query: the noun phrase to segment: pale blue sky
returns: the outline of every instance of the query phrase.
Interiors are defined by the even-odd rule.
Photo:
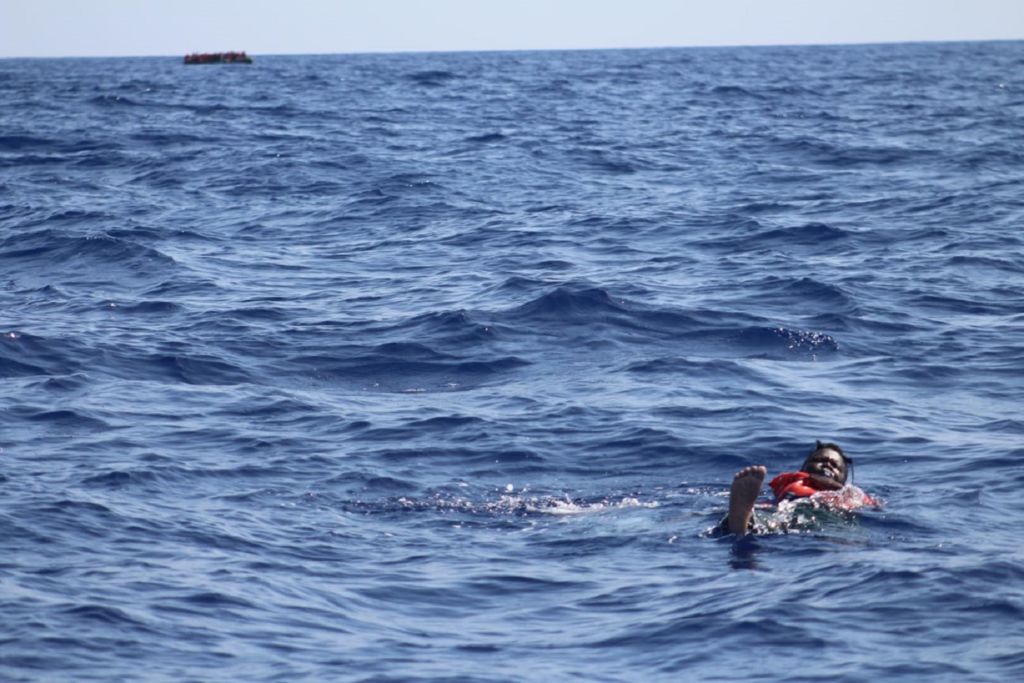
[[[954,40],[1024,39],[1024,0],[0,0],[0,56],[180,55],[190,51],[248,50],[251,54],[534,49],[840,43]]]

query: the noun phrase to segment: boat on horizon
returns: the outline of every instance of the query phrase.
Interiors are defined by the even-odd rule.
[[[251,64],[253,60],[243,51],[238,52],[232,51],[227,52],[203,53],[193,53],[185,55],[184,60],[184,64],[207,64],[234,63]]]

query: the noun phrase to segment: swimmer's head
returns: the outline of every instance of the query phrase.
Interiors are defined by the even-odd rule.
[[[850,468],[853,462],[852,458],[848,457],[836,443],[817,441],[814,451],[810,454],[802,465],[801,470],[809,473],[823,476],[840,484],[846,484]]]

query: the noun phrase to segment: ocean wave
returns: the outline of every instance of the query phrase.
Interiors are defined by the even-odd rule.
[[[170,353],[144,349],[120,348],[90,350],[89,356],[98,355],[104,360],[102,371],[104,375],[129,380],[142,379],[146,381],[164,383],[168,382],[202,386],[233,385],[249,383],[254,379],[248,369],[241,365],[216,356],[188,352]]]
[[[63,614],[75,621],[94,622],[114,626],[125,626],[138,627],[145,623],[131,616],[124,610],[100,604],[83,604],[67,607],[62,610]]]
[[[0,152],[6,152],[27,150],[39,150],[48,151],[60,146],[60,141],[55,139],[31,136],[29,135],[2,135],[0,138]]]
[[[584,164],[594,169],[613,174],[633,174],[642,168],[643,164],[637,160],[628,157],[624,154],[615,152],[595,149],[578,149],[571,153],[571,157],[578,163]]]
[[[610,316],[619,316],[622,320],[628,316],[625,300],[613,298],[605,289],[584,285],[566,285],[557,287],[532,300],[521,305],[509,312],[505,317],[511,320],[556,320],[565,322],[580,321],[584,322],[599,321]],[[515,287],[526,280],[519,279],[514,281],[506,281],[503,287]]]
[[[368,390],[410,392],[445,391],[473,388],[528,365],[528,361],[515,356],[472,358],[437,351],[423,344],[407,342],[388,342],[377,346],[349,348],[344,356],[337,350],[330,354],[293,356],[288,359],[288,367],[317,379],[335,382],[357,382],[361,388]]]
[[[793,227],[765,229],[755,221],[748,219],[745,224],[735,226],[732,235],[717,237],[700,242],[700,246],[724,248],[741,252],[755,249],[772,248],[809,248],[819,251],[833,251],[837,249],[848,249],[849,241],[857,237],[856,233],[823,223],[811,223]],[[740,231],[745,226],[748,230]]]
[[[779,278],[750,282],[748,286],[753,291],[751,298],[757,300],[773,300],[778,302],[781,308],[788,308],[787,303],[797,299],[810,312],[821,311],[833,319],[859,314],[860,306],[856,299],[841,286],[819,280],[814,277],[805,277]]]
[[[445,70],[424,70],[407,74],[403,77],[407,80],[417,85],[432,87],[439,87],[447,84],[459,78],[458,74]]]
[[[88,99],[88,103],[92,105],[105,108],[108,107],[134,107],[145,106],[145,103],[133,99],[122,95],[102,94]]]
[[[25,406],[17,406],[12,409],[29,421],[50,423],[56,427],[75,429],[105,430],[111,428],[110,424],[101,419],[91,416],[79,411],[65,409],[61,410],[52,410],[32,408]]]
[[[525,325],[531,325],[544,334],[553,335],[571,334],[578,338],[588,329],[593,336],[612,337],[619,343],[658,344],[674,343],[694,353],[716,355],[730,352],[774,359],[817,359],[838,351],[838,342],[827,333],[763,324],[751,324],[756,318],[707,310],[685,311],[642,305],[610,295],[605,289],[581,284],[571,284],[557,287],[495,318],[511,330],[522,331]],[[814,285],[821,297],[834,299],[838,293],[826,286]],[[506,286],[521,286],[507,281]]]
[[[141,273],[153,267],[164,268],[175,265],[174,259],[154,248],[140,244],[129,239],[114,237],[105,233],[78,235],[55,229],[42,229],[6,238],[0,245],[0,259],[18,259],[14,267],[21,266],[25,261],[43,259],[50,265],[62,263],[83,263],[88,267],[97,267],[100,273],[109,268],[120,271],[129,270]],[[78,212],[65,212],[57,216],[47,219],[46,223],[61,222],[76,222],[87,220]]]
[[[731,98],[742,98],[763,99],[763,97],[752,90],[741,86],[731,85],[719,85],[712,87],[709,91],[711,95],[728,99]]]
[[[19,331],[8,331],[0,335],[0,368],[5,376],[29,376],[40,375],[61,376],[77,374],[83,367],[83,359],[89,356],[79,340],[39,336]]]
[[[502,142],[508,139],[508,136],[499,132],[494,132],[490,133],[486,133],[465,138],[465,141],[474,143],[483,144]]]
[[[119,313],[134,315],[165,315],[177,313],[186,310],[183,306],[175,302],[169,301],[149,300],[151,301],[142,301],[130,304],[120,303],[108,305]]]
[[[884,167],[919,162],[936,157],[937,153],[930,149],[891,145],[887,146],[845,145],[836,144],[823,139],[807,137],[775,138],[771,141],[778,153],[792,155],[794,159],[830,168],[849,169]]]

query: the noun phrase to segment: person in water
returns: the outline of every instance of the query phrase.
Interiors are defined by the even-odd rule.
[[[805,498],[824,492],[838,492],[846,486],[853,461],[837,444],[817,441],[814,449],[801,466],[800,471],[783,473],[773,478],[769,484],[775,496],[775,502]],[[731,484],[728,513],[717,528],[720,533],[733,533],[738,538],[754,532],[757,528],[754,508],[767,472],[763,465],[747,466],[737,472]],[[834,495],[826,495],[817,496],[825,504],[838,509],[851,510],[866,504],[875,504],[874,500],[866,496],[853,501]]]

